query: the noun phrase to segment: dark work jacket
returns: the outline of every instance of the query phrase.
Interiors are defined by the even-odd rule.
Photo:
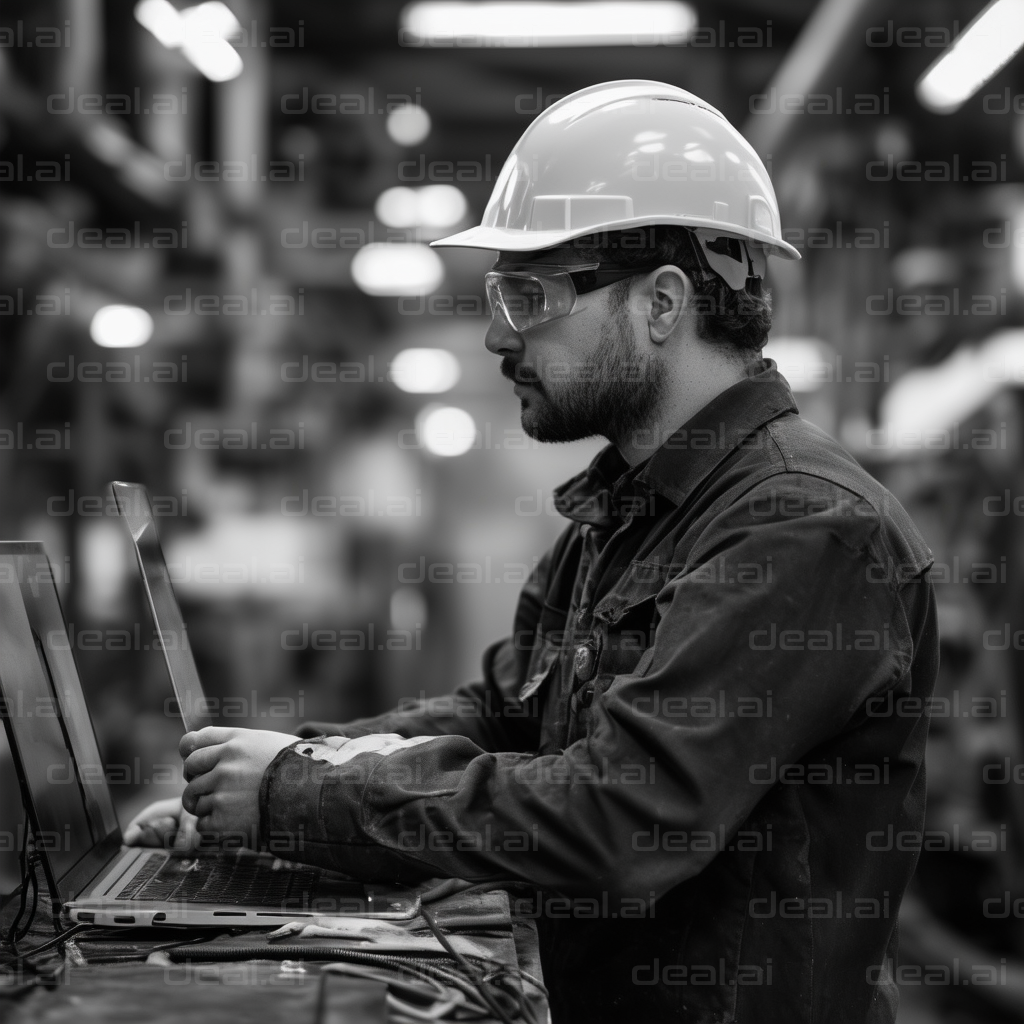
[[[536,915],[555,1022],[740,1022],[744,1024],[863,1024],[896,1020],[897,908],[915,866],[925,806],[926,703],[937,673],[938,647],[930,552],[905,511],[837,442],[799,416],[788,384],[768,359],[755,372],[720,394],[633,470],[611,446],[556,493],[557,508],[572,521],[522,590],[511,636],[485,651],[482,679],[441,700],[409,701],[393,713],[339,727],[310,722],[265,771],[260,797],[262,841],[293,838],[303,859],[370,880],[411,880],[437,875],[529,882],[537,891],[512,890],[519,912]],[[422,739],[341,762],[346,737],[389,732]]]

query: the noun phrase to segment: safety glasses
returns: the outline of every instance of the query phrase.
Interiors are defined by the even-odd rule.
[[[546,322],[570,315],[575,311],[578,296],[632,276],[653,270],[664,264],[629,269],[602,267],[601,263],[562,265],[560,264],[507,264],[499,270],[492,270],[485,275],[485,287],[492,317],[500,311],[515,332],[520,333]]]

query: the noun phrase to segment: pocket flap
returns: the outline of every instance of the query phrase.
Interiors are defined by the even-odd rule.
[[[623,575],[618,586],[598,602],[594,609],[594,616],[612,624],[616,623],[633,609],[650,602],[654,602],[664,586],[666,581],[678,567],[657,563],[634,560]]]
[[[518,699],[524,701],[535,695],[552,675],[559,662],[560,647],[553,644],[547,643],[537,663],[536,668],[519,690]]]
[[[653,604],[658,596],[657,592],[636,593],[632,594],[627,592],[612,592],[602,599],[595,607],[593,616],[613,625],[624,618],[633,610],[647,604]]]

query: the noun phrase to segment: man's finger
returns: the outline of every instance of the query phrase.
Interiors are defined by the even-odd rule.
[[[197,826],[197,818],[193,814],[183,810],[180,818],[178,831],[173,843],[173,849],[181,851],[190,851],[197,848],[201,839]]]
[[[194,750],[204,747],[222,743],[232,738],[240,730],[236,728],[208,726],[197,731],[185,733],[179,744],[179,754],[186,759]]]
[[[200,797],[211,794],[216,790],[220,773],[216,770],[203,773],[192,780],[187,786],[182,796],[182,807],[191,814],[196,814],[196,804]]]
[[[197,826],[202,832],[201,823],[205,818],[208,822],[215,809],[215,801],[212,794],[203,794],[197,797],[194,813],[197,819]]]
[[[203,774],[212,770],[219,761],[224,749],[223,744],[200,747],[187,756],[184,761],[184,774],[186,781],[190,781]]]
[[[149,846],[158,845],[147,824],[139,824],[132,821],[126,828],[122,836],[122,842],[126,845],[136,845]]]
[[[177,829],[177,821],[173,818],[160,818],[144,824],[142,828],[142,837],[139,845],[149,845],[163,847],[167,845],[169,839]]]
[[[197,847],[205,845],[209,845],[211,839],[216,839],[212,816],[205,816],[197,820],[197,839],[196,843]]]

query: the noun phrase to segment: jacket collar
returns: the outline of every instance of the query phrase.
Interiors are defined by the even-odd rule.
[[[768,422],[788,412],[798,412],[790,387],[772,359],[764,359],[749,375],[714,398],[653,452],[650,458],[631,468],[613,444],[605,447],[584,471],[554,490],[554,505],[564,517],[597,527],[611,527],[645,503],[655,493],[678,507],[688,498],[738,444]]]

